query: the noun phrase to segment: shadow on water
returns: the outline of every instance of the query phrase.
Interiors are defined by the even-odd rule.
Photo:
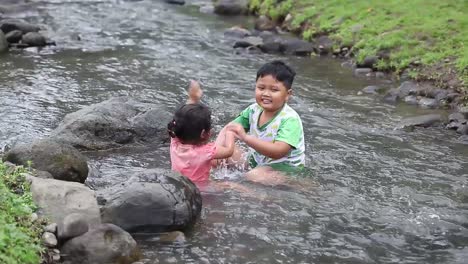
[[[213,109],[215,128],[219,129],[253,101],[253,89],[256,69],[265,62],[277,58],[284,59],[298,71],[291,105],[300,114],[305,128],[307,161],[311,169],[306,180],[315,183],[307,190],[264,187],[240,182],[255,191],[248,195],[229,189],[203,193],[204,205],[200,220],[194,228],[186,233],[186,240],[174,243],[158,242],[157,236],[136,236],[147,258],[156,263],[464,263],[468,257],[468,149],[457,142],[455,133],[436,128],[420,129],[410,132],[394,129],[402,118],[429,111],[400,105],[382,104],[380,97],[358,96],[357,92],[365,86],[376,83],[389,87],[395,84],[369,79],[356,79],[348,68],[341,67],[339,62],[325,58],[293,58],[269,55],[235,55],[231,47],[232,42],[223,37],[223,29],[236,24],[252,23],[243,19],[222,20],[215,16],[198,13],[196,6],[169,6],[159,1],[122,1],[112,0],[90,1],[64,1],[44,0],[35,2],[36,10],[26,14],[30,21],[44,24],[50,37],[57,41],[57,46],[41,50],[29,49],[2,55],[0,62],[0,133],[1,147],[31,138],[43,137],[56,127],[66,114],[116,95],[129,95],[141,100],[161,103],[173,110],[184,98],[183,92],[190,78],[200,79],[205,89],[204,101]],[[124,180],[138,170],[158,167],[170,169],[168,145],[90,155],[92,172],[87,183],[97,191]],[[242,181],[242,174],[228,172],[231,180]]]

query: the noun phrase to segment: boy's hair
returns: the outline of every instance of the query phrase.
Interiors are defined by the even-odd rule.
[[[284,85],[288,90],[292,88],[292,85],[296,72],[282,61],[278,60],[277,60],[270,62],[263,65],[257,72],[256,81],[260,78],[269,75],[273,76],[276,80],[283,83]]]
[[[186,104],[182,106],[175,112],[173,120],[169,122],[167,127],[169,135],[174,138],[175,137],[179,138],[182,142],[199,143],[203,140],[199,137],[204,129],[207,133],[211,128],[211,113],[210,109],[206,106],[202,104],[196,103],[198,104]]]

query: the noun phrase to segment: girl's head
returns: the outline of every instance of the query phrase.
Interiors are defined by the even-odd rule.
[[[184,143],[197,144],[203,143],[209,139],[211,131],[211,113],[210,109],[206,106],[202,104],[186,104],[179,108],[176,112],[172,121],[168,125],[168,132],[171,137],[176,137]]]

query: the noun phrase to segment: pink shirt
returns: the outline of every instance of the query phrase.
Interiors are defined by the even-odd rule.
[[[211,160],[213,159],[216,152],[216,147],[214,142],[203,145],[182,144],[178,138],[171,138],[170,151],[170,155],[172,167],[172,170],[176,171],[187,177],[194,182],[204,182],[208,181],[211,168]]]

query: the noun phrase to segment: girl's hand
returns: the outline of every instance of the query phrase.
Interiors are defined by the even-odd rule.
[[[243,126],[237,123],[231,123],[227,126],[227,130],[233,132],[238,139],[242,141],[244,141],[247,135]]]
[[[199,103],[201,98],[203,94],[203,92],[201,88],[199,83],[197,81],[191,80],[190,83],[188,90],[189,99],[189,103]]]

